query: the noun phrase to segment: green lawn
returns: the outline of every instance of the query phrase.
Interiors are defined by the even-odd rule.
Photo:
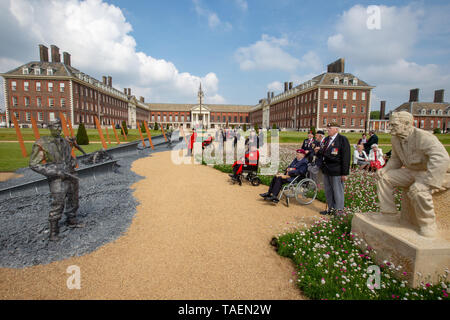
[[[0,128],[0,141],[16,141],[17,139],[16,132],[14,128]],[[33,131],[31,128],[25,128],[20,130],[25,141],[34,141],[35,139]],[[140,139],[140,137],[138,129],[128,129],[127,142],[134,141]],[[90,141],[100,141],[99,133],[97,129],[87,129],[87,133]],[[111,142],[116,141],[115,138],[113,129],[108,129],[108,132]],[[49,135],[49,129],[38,129],[41,136],[45,135]],[[149,130],[152,136],[160,135],[163,133],[159,130]],[[119,137],[119,141],[125,142],[124,137],[120,134],[120,130],[116,129]],[[107,143],[107,138],[105,129],[103,129],[103,135]],[[143,133],[144,138],[146,138],[146,133]],[[74,134],[76,134],[76,130],[74,130]]]
[[[29,157],[25,158],[22,155],[19,143],[11,142],[0,142],[0,172],[12,172],[20,168],[28,166],[31,150],[33,143],[29,142],[25,142],[25,146]],[[11,128],[0,128],[0,141],[13,141],[17,140],[15,129]],[[135,141],[140,139],[139,131],[136,129],[129,129],[126,142],[122,135],[119,135],[119,139],[121,143]],[[88,145],[81,146],[86,153],[88,153],[102,149],[102,143],[91,143]],[[35,138],[32,129],[26,129],[20,129],[24,139],[26,141],[35,141]],[[117,146],[113,130],[109,129],[108,131],[111,142],[109,146],[105,130],[102,131],[108,147]],[[90,142],[100,141],[99,135],[97,129],[87,129]],[[161,131],[157,130],[151,130],[151,135],[153,136],[162,135]],[[42,136],[49,135],[48,129],[40,129],[39,131]],[[83,154],[80,151],[76,150],[76,156]],[[143,138],[147,138],[147,134],[143,134]]]

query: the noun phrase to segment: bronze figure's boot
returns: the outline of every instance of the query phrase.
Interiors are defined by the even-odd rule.
[[[81,228],[85,227],[85,224],[83,223],[78,222],[77,218],[75,217],[69,217],[71,218],[67,218],[67,225],[72,228]]]
[[[58,241],[59,239],[59,231],[58,220],[50,220],[50,233],[49,240],[52,241]]]

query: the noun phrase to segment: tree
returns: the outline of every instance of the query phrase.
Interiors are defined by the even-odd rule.
[[[89,145],[89,139],[87,133],[87,132],[83,123],[80,123],[78,128],[76,136],[76,140],[78,145]]]
[[[145,126],[144,122],[143,121],[141,124],[141,132],[146,132],[145,129],[146,131]]]
[[[371,111],[370,115],[370,119],[380,119],[380,111]]]
[[[310,133],[311,131],[314,136],[316,134],[316,130],[315,126],[311,126],[310,129]]]
[[[433,130],[434,134],[441,134],[441,129],[440,128],[436,128]]]
[[[156,123],[155,121],[154,130],[158,130],[159,129],[157,121]]]
[[[245,123],[243,126],[243,131],[246,132],[247,131],[247,127]]]
[[[275,123],[274,123],[272,127],[272,129],[277,129],[277,127]]]
[[[258,134],[259,133],[259,129],[258,124],[255,124],[254,127],[255,132]]]
[[[122,120],[122,124],[123,130],[122,132],[122,130],[121,129],[121,133],[123,136],[123,132],[124,131],[127,136],[128,134],[128,130],[127,125],[125,119],[123,122]]]
[[[166,125],[166,130],[170,129],[169,128],[169,124]]]

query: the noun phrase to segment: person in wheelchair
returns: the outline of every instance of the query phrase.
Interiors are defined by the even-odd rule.
[[[305,157],[307,152],[303,149],[298,149],[296,152],[296,157],[291,163],[284,173],[279,173],[274,176],[271,182],[268,192],[259,195],[265,200],[269,200],[273,202],[277,203],[279,202],[278,195],[283,185],[284,184],[290,182],[300,175],[305,176],[307,171],[308,165],[308,161]]]
[[[232,166],[233,170],[233,174],[228,175],[234,180],[238,180],[238,176],[242,173],[243,169],[252,169],[257,170],[258,166],[259,156],[259,152],[255,143],[250,146],[250,149],[240,161],[236,161]]]
[[[214,138],[209,134],[207,138],[202,142],[202,150],[203,150],[212,143]]]

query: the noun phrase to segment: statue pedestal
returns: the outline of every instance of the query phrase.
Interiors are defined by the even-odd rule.
[[[414,230],[412,226],[401,224],[397,221],[385,221],[380,213],[358,213],[354,215],[352,222],[352,231],[357,234],[357,237],[361,238],[371,247],[376,250],[376,261],[379,265],[385,260],[397,266],[403,266],[398,273],[400,279],[407,279],[410,286],[415,287],[419,286],[421,282],[437,283],[439,279],[439,275],[445,275],[445,269],[450,267],[450,242],[439,235],[434,239],[427,238],[421,236]],[[407,272],[406,278],[402,273]],[[366,249],[365,245],[362,249]],[[418,275],[418,271],[422,276]]]

